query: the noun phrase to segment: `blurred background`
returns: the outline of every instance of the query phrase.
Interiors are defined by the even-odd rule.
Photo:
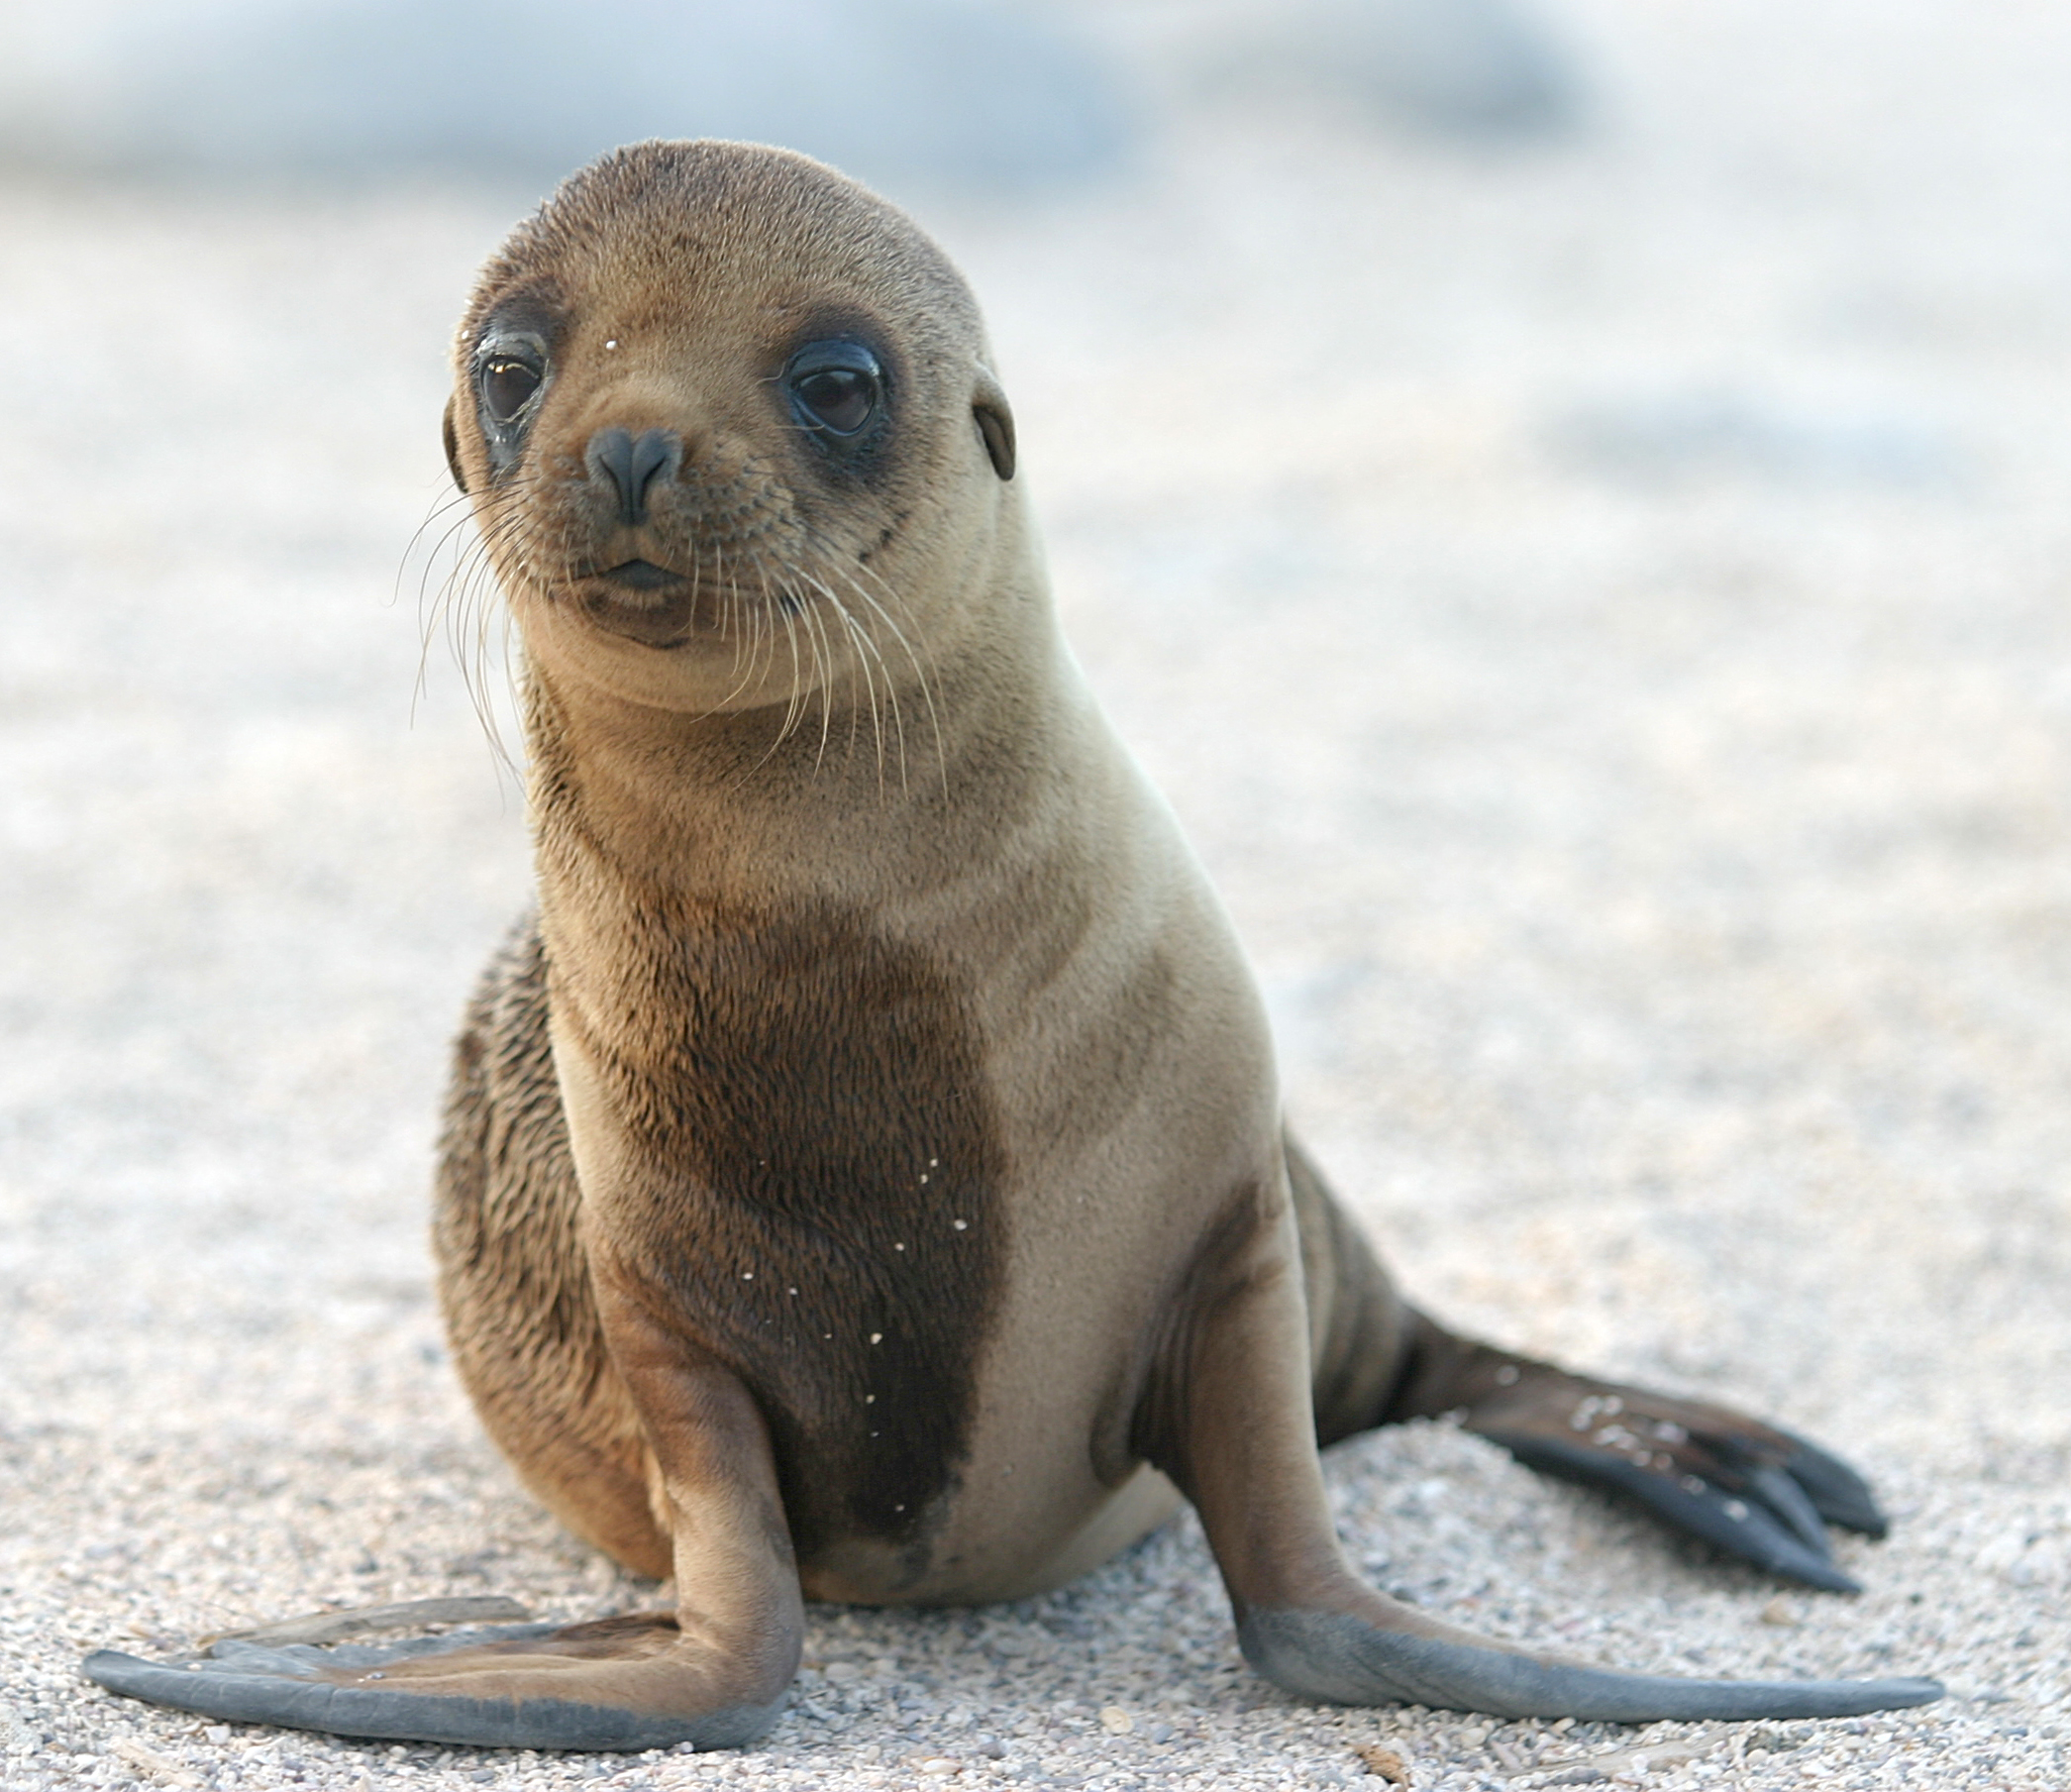
[[[1688,1634],[1835,1671],[1944,1671],[1962,1697],[1934,1717],[1941,1761],[2039,1762],[2065,1732],[2071,1567],[2071,12],[2031,0],[763,0],[759,2],[16,1],[0,9],[0,1470],[23,1688],[59,1685],[51,1638],[441,1590],[623,1592],[510,1488],[443,1369],[421,1218],[445,1044],[477,965],[526,894],[523,806],[482,734],[441,594],[456,520],[437,442],[452,328],[475,264],[573,164],[640,135],[742,135],[820,154],[911,206],[965,267],[988,312],[1069,634],[1113,716],[1182,812],[1268,984],[1292,1112],[1423,1300],[1504,1341],[1788,1414],[1864,1461],[1902,1517],[1892,1543],[1847,1558],[1873,1591],[1747,1628],[1774,1590],[1690,1563],[1581,1496],[1503,1480],[1510,1537],[1447,1532],[1452,1590],[1541,1570],[1558,1606],[1607,1612],[1628,1660]],[[1376,1512],[1398,1463],[1385,1439],[1333,1467],[1347,1511]],[[21,1692],[45,1746],[92,1746],[64,1692]]]
[[[1156,130],[1158,104],[1200,91],[1332,106],[1437,133],[1533,134],[1570,119],[1576,72],[1558,36],[1519,0],[1122,0],[1115,4],[991,0],[630,0],[601,20],[587,8],[542,0],[87,0],[76,6],[10,5],[4,143],[26,162],[136,174],[362,183],[405,175],[475,178],[521,189],[552,180],[614,146],[643,137],[720,136],[786,144],[891,188],[1025,192],[1111,174]]]

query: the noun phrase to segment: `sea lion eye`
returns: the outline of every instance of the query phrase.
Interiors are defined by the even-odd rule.
[[[493,356],[482,363],[479,378],[484,403],[492,419],[501,425],[514,420],[542,383],[542,370],[526,361],[508,356]]]
[[[799,403],[822,425],[838,434],[852,435],[866,423],[875,405],[875,390],[867,375],[851,369],[837,369],[813,373],[798,381],[794,388]]]
[[[794,353],[786,367],[783,379],[795,415],[804,426],[848,438],[861,432],[880,409],[883,388],[883,373],[875,356],[860,343],[837,341],[811,344]]]

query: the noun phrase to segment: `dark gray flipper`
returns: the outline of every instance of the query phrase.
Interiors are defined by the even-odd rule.
[[[1943,1696],[1939,1683],[1923,1679],[1772,1683],[1665,1678],[1596,1669],[1380,1629],[1349,1615],[1295,1611],[1253,1611],[1239,1625],[1240,1647],[1251,1665],[1268,1679],[1300,1696],[1349,1705],[1400,1702],[1508,1718],[1560,1717],[1618,1722],[1833,1718],[1921,1705]]]
[[[502,1747],[628,1751],[689,1743],[699,1749],[741,1747],[765,1734],[780,1710],[783,1700],[687,1716],[656,1714],[551,1698],[483,1698],[339,1685],[327,1676],[341,1670],[361,1671],[486,1644],[509,1643],[554,1635],[558,1627],[546,1624],[502,1627],[385,1645],[272,1646],[227,1637],[202,1656],[155,1662],[113,1650],[97,1650],[81,1663],[85,1677],[114,1692],[223,1721],[264,1724],[371,1739]]]
[[[1881,1541],[1888,1533],[1888,1523],[1864,1480],[1848,1464],[1797,1433],[1774,1427],[1792,1449],[1782,1466],[1806,1494],[1822,1521]]]
[[[1323,1445],[1379,1424],[1454,1414],[1466,1428],[1501,1444],[1531,1467],[1632,1498],[1657,1519],[1778,1575],[1825,1590],[1859,1592],[1858,1584],[1834,1565],[1823,1523],[1882,1538],[1888,1528],[1866,1484],[1850,1467],[1809,1440],[1726,1408],[1594,1379],[1455,1333],[1404,1304],[1359,1230],[1337,1205],[1312,1162],[1289,1138],[1286,1164],[1300,1236],[1310,1334],[1311,1380],[1317,1441]]]
[[[1768,1513],[1803,1543],[1822,1559],[1830,1559],[1830,1549],[1819,1515],[1796,1479],[1783,1467],[1761,1465],[1748,1472],[1748,1484]]]
[[[1695,1473],[1667,1474],[1584,1442],[1492,1429],[1481,1433],[1509,1450],[1518,1460],[1539,1471],[1627,1495],[1664,1523],[1780,1576],[1825,1591],[1861,1592],[1861,1584],[1835,1566],[1815,1509],[1799,1483],[1785,1469],[1769,1465],[1742,1467],[1731,1486]]]

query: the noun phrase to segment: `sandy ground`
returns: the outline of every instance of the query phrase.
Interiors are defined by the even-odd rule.
[[[1329,1463],[1349,1544],[1379,1583],[1490,1630],[1670,1671],[1944,1675],[1946,1703],[1860,1723],[1626,1731],[1299,1706],[1243,1669],[1197,1529],[1184,1523],[1057,1597],[964,1615],[814,1611],[797,1699],[763,1748],[706,1757],[516,1757],[205,1726],[87,1688],[75,1659],[108,1641],[145,1651],[326,1604],[485,1591],[587,1617],[646,1597],[539,1513],[490,1451],[448,1371],[428,1287],[423,1191],[445,1041],[474,968],[526,891],[523,822],[440,640],[417,707],[421,610],[404,544],[443,495],[436,433],[444,345],[469,270],[520,207],[508,196],[242,200],[15,184],[1,188],[0,778],[0,1785],[455,1787],[1302,1786],[1361,1780],[1361,1746],[1396,1749],[1420,1789],[1644,1780],[1648,1786],[2049,1788],[2071,1775],[2071,15],[2011,0],[1684,7],[1579,0],[1565,13],[1595,71],[1597,126],[1561,151],[1501,156],[1394,141],[1326,117],[1180,121],[1130,180],[1070,205],[931,216],[988,304],[1071,634],[1111,710],[1182,811],[1254,951],[1284,1037],[1290,1107],[1423,1301],[1511,1344],[1771,1410],[1851,1453],[1896,1515],[1888,1544],[1843,1543],[1859,1600],[1784,1591],[1439,1426],[1355,1441]]]

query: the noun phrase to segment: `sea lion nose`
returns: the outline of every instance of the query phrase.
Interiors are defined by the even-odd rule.
[[[646,523],[648,493],[657,477],[665,473],[673,479],[681,458],[681,440],[673,432],[652,428],[635,435],[623,428],[607,428],[594,433],[588,444],[584,460],[592,478],[607,477],[618,494],[620,521],[630,527]]]

